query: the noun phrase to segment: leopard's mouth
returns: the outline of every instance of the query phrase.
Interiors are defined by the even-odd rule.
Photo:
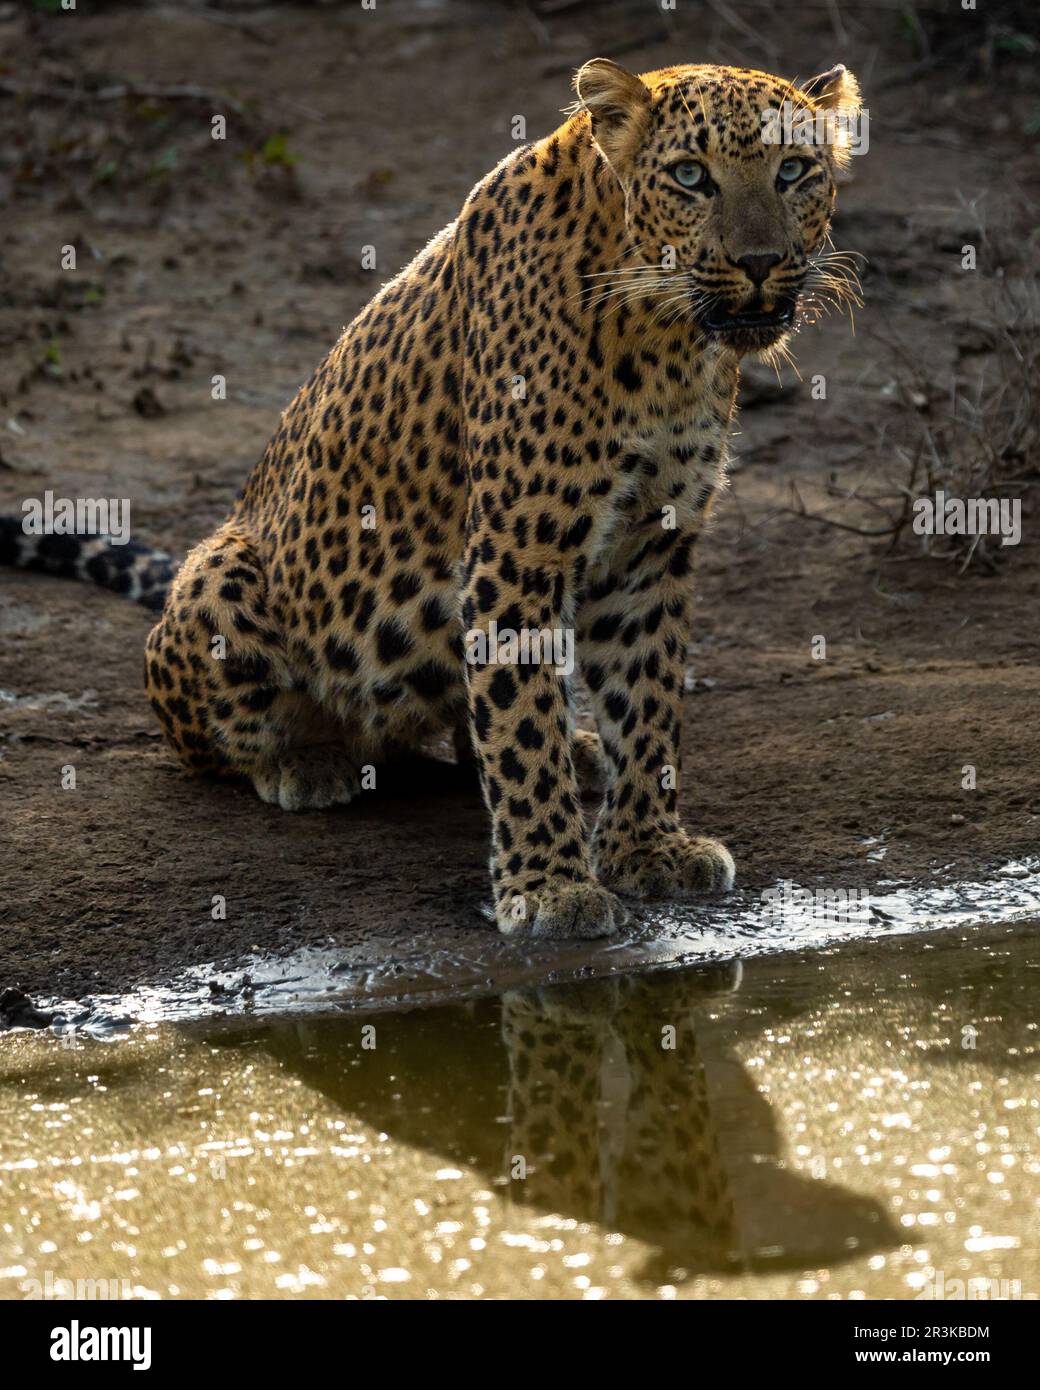
[[[699,321],[702,328],[709,336],[742,353],[757,351],[771,346],[794,326],[797,313],[797,299],[792,297],[777,302],[767,309],[756,305],[745,306],[739,310],[731,311],[721,306],[716,306],[702,314]]]

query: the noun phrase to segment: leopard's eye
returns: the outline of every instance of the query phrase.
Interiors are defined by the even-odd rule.
[[[807,161],[798,157],[793,157],[784,160],[780,165],[777,174],[777,180],[781,187],[790,185],[797,181],[805,171],[807,167]]]
[[[672,166],[671,171],[675,179],[683,188],[690,189],[701,187],[707,182],[707,172],[703,165],[693,160],[683,160]]]

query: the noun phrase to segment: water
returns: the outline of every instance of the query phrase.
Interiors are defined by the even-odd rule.
[[[965,1293],[1035,1298],[1040,1291],[1040,1093],[1037,1088],[1040,993],[1036,923],[1013,921],[838,940],[805,948],[503,992],[495,997],[376,1013],[241,1014],[134,1025],[119,1042],[51,1030],[7,1034],[0,1049],[0,1297],[52,1294],[93,1279],[93,1289],[130,1297],[898,1298]]]

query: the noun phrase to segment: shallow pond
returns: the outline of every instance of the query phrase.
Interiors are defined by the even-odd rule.
[[[14,1031],[0,1041],[0,1297],[79,1293],[139,1297],[283,1297],[759,1298],[1035,1296],[1040,1292],[1040,1092],[1037,1087],[1040,986],[1036,925],[1017,922],[847,941],[814,950],[613,976],[395,1012],[224,1017],[137,1025],[116,1042],[77,1033]]]

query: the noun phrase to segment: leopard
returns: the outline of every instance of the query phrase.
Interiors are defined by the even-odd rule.
[[[611,976],[505,992],[501,1001],[501,1032],[511,1069],[505,1109],[511,1120],[502,1167],[512,1177],[507,1193],[514,1202],[554,1212],[575,1212],[609,1230],[623,1230],[660,1249],[663,1258],[652,1259],[650,1267],[692,1263],[702,1269],[732,1270],[746,1263],[732,1187],[722,1153],[695,1027],[696,1010],[732,969],[728,966],[707,972],[665,972]]]
[[[598,939],[621,931],[641,901],[719,894],[733,887],[736,861],[719,839],[688,829],[680,820],[682,711],[696,550],[728,485],[729,445],[742,360],[780,353],[839,279],[826,251],[846,144],[815,119],[770,140],[784,109],[846,119],[859,110],[859,85],[842,63],[803,83],[727,65],[681,64],[638,74],[598,57],[576,71],[573,102],[552,134],[514,149],[471,190],[460,211],[358,314],[290,404],[225,521],[177,566],[140,548],[79,555],[70,536],[35,544],[8,524],[0,532],[0,560],[66,573],[83,572],[162,611],[145,644],[145,690],[170,746],[188,772],[245,778],[263,800],[291,812],[341,806],[357,799],[377,765],[443,734],[476,765],[489,819],[493,920],[507,937]],[[587,826],[579,780],[583,767],[602,768],[601,804]],[[576,674],[586,692],[597,732],[576,727]],[[553,660],[561,633],[576,647],[576,672]]]

